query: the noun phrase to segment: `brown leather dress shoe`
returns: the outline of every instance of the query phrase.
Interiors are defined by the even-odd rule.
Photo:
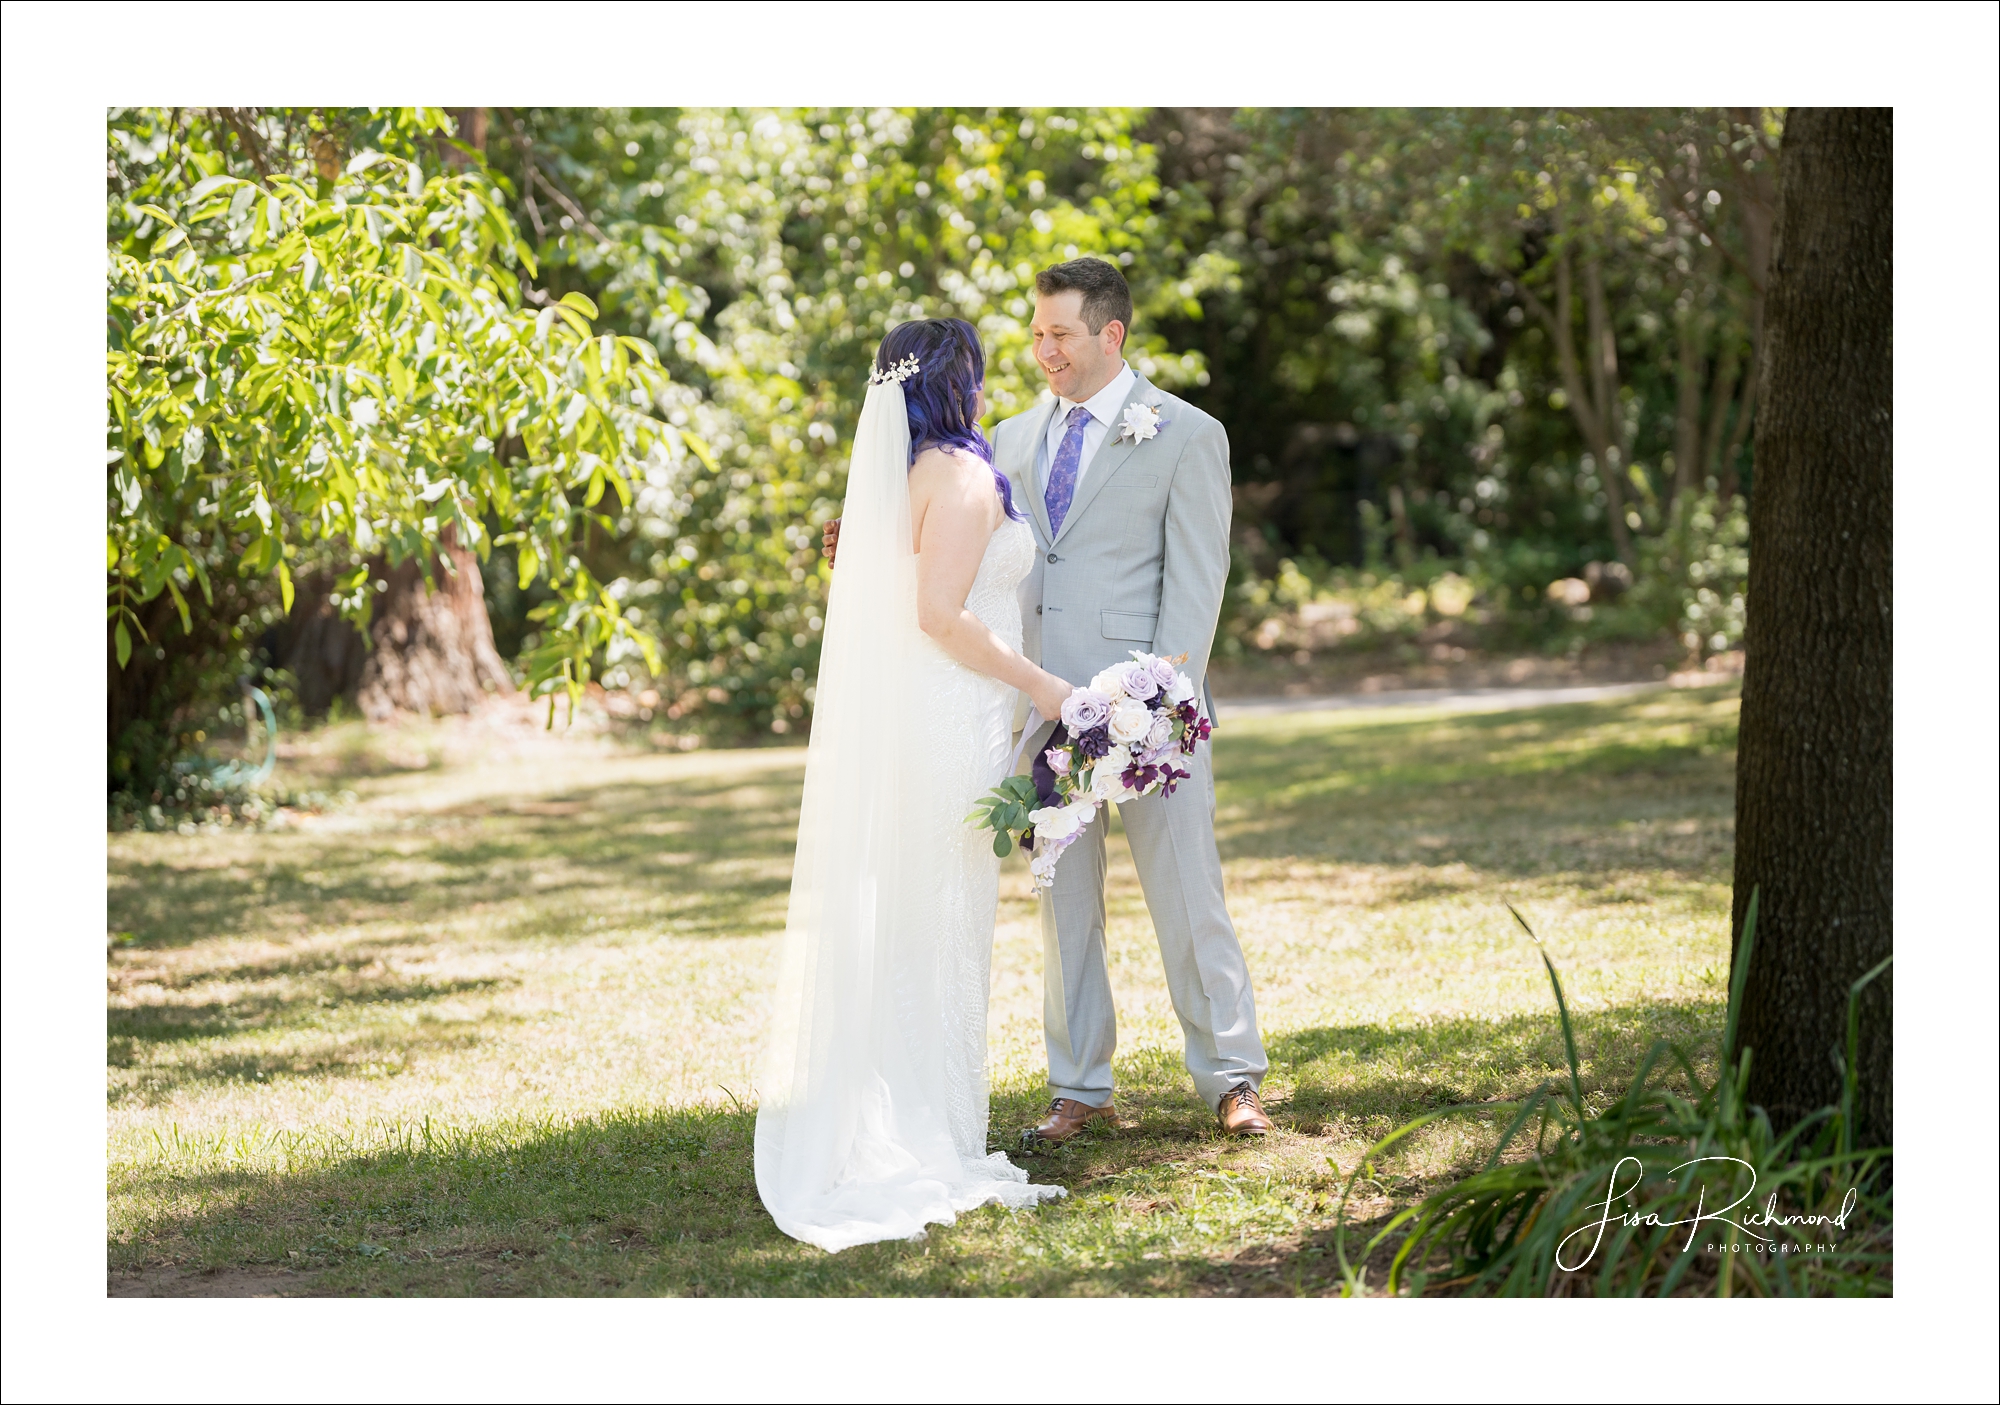
[[[1094,1107],[1073,1099],[1059,1097],[1052,1100],[1046,1118],[1036,1127],[1022,1131],[1023,1146],[1058,1145],[1077,1135],[1091,1122],[1100,1119],[1108,1126],[1115,1126],[1116,1119],[1113,1104]]]
[[[1273,1124],[1262,1108],[1257,1091],[1246,1082],[1236,1084],[1223,1094],[1216,1113],[1224,1135],[1244,1136],[1261,1136],[1273,1130]]]

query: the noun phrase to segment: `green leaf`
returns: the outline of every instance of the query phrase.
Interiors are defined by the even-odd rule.
[[[576,309],[589,318],[594,319],[599,315],[598,307],[593,301],[581,292],[573,291],[564,295],[559,305]]]
[[[184,242],[186,238],[185,231],[177,227],[170,230],[153,243],[151,250],[152,257],[157,258]]]
[[[239,178],[224,174],[207,177],[196,184],[188,195],[191,200],[198,200],[215,190],[238,183]]]
[[[185,633],[192,635],[191,619],[188,606],[180,590],[173,580],[169,577],[164,582],[174,602]]]
[[[115,569],[120,558],[120,552],[116,540],[107,535],[107,570]]]
[[[125,624],[122,619],[114,626],[114,638],[118,662],[121,669],[127,665],[132,651],[131,639]]]
[[[288,616],[291,611],[294,599],[294,586],[289,569],[281,558],[277,566],[278,571],[283,610]]]
[[[555,311],[581,336],[587,338],[591,335],[591,328],[589,323],[571,307],[566,305],[569,297],[576,297],[581,295],[573,294],[567,296],[563,303],[545,311]]]
[[[1012,838],[1008,833],[1002,831],[996,835],[993,845],[993,851],[996,856],[1004,858],[1012,852],[1014,845]]]

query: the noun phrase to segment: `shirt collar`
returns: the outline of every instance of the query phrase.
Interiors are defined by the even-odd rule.
[[[1121,402],[1136,382],[1136,373],[1128,363],[1122,363],[1120,372],[1104,387],[1087,401],[1082,402],[1095,420],[1108,426],[1116,422]],[[1078,403],[1059,397],[1060,411],[1057,419],[1066,419],[1071,407]]]

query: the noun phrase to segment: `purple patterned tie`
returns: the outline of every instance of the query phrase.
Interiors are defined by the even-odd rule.
[[[1077,404],[1069,412],[1064,436],[1060,443],[1051,468],[1045,495],[1045,500],[1052,534],[1058,534],[1073,498],[1079,474],[1085,431],[1091,421],[1091,413],[1085,405]]]

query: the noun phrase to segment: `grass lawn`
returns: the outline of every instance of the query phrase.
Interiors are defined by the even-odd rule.
[[[1180,1064],[1180,1040],[1122,831],[1112,826],[1110,962],[1119,1001],[1121,1127],[1024,1163],[1071,1195],[1037,1212],[978,1211],[917,1241],[825,1254],[779,1234],[758,1203],[750,1163],[757,1058],[785,895],[804,753],[799,748],[653,755],[588,737],[466,750],[462,728],[327,729],[288,765],[293,784],[353,788],[351,805],[268,831],[109,836],[109,1287],[114,1294],[1308,1294],[1338,1288],[1331,1234],[1338,1185],[1373,1139],[1437,1104],[1517,1095],[1560,1070],[1560,1036],[1541,963],[1502,905],[1516,904],[1548,942],[1573,1002],[1588,1091],[1615,1095],[1654,1036],[1676,1037],[1712,1060],[1725,996],[1737,694],[1714,688],[1475,716],[1392,709],[1229,719],[1216,734],[1222,855],[1273,1066],[1264,1092],[1279,1131],[1261,1142],[1221,1142]],[[992,1018],[993,1146],[1010,1147],[1044,1102],[1039,926],[1019,855],[1003,871]],[[1435,1123],[1374,1169],[1359,1216],[1373,1220],[1480,1157],[1498,1131],[1488,1120]]]

